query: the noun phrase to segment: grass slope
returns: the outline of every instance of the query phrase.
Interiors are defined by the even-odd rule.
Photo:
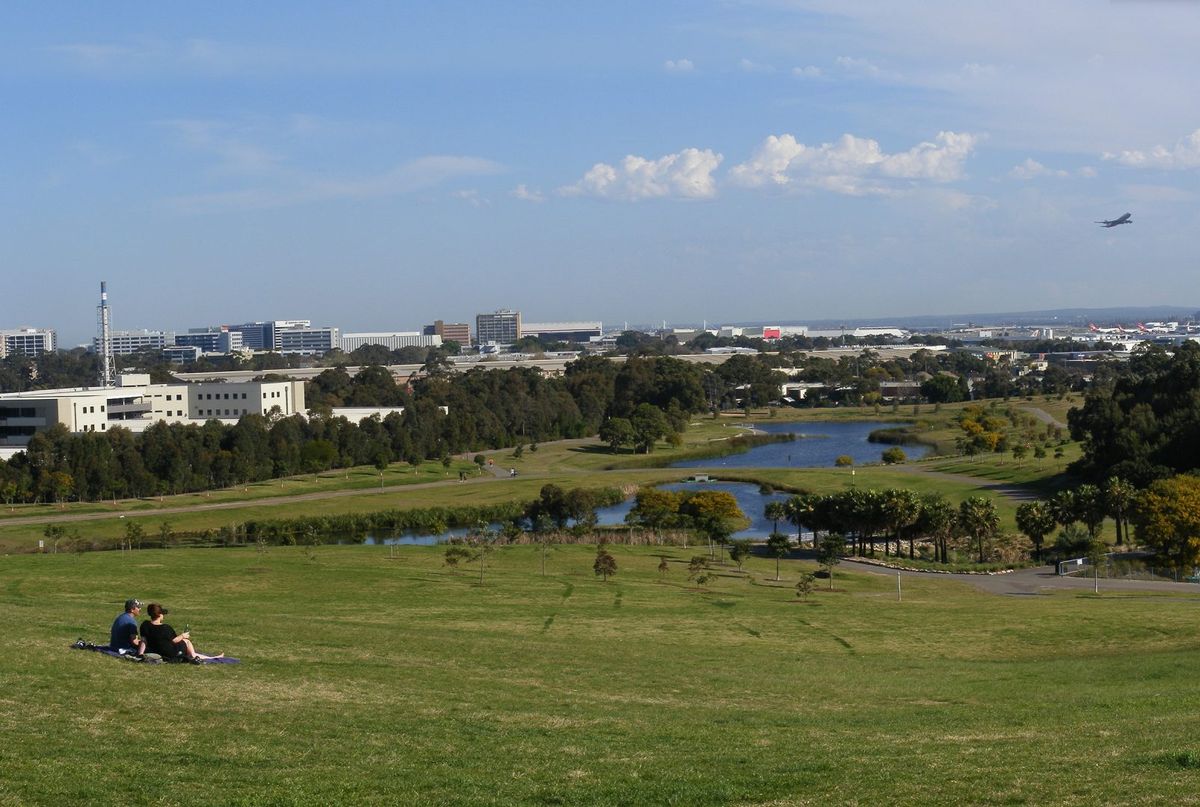
[[[1195,598],[1068,594],[1004,599],[939,579],[906,581],[904,603],[896,603],[891,578],[837,575],[836,589],[797,603],[790,588],[805,563],[785,561],[783,585],[773,584],[774,561],[754,558],[743,576],[728,568],[705,592],[685,581],[686,550],[669,550],[671,572],[660,580],[651,551],[617,546],[618,575],[606,585],[592,575],[590,547],[559,547],[541,578],[536,547],[505,547],[491,556],[484,586],[471,569],[449,573],[436,549],[363,547],[254,550],[185,550],[4,557],[0,599],[7,623],[1,634],[0,803],[257,804],[589,804],[1028,803],[1065,804],[1181,802],[1195,800],[1200,773],[1188,766],[1200,749],[1194,726],[1200,693],[1192,683],[1200,657]],[[177,628],[189,622],[201,648],[239,655],[245,663],[231,667],[142,666],[66,649],[78,634],[99,639],[127,596],[164,601]]]

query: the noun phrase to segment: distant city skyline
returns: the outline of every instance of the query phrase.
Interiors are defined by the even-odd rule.
[[[956,311],[1111,307],[1196,299],[1200,125],[1191,78],[1200,72],[1200,15],[1184,3],[1011,3],[766,0],[734,3],[717,1],[586,5],[449,3],[429,7],[368,3],[230,6],[202,15],[161,4],[85,7],[38,4],[10,8],[0,39],[0,101],[12,114],[0,133],[6,168],[0,196],[1,327],[55,327],[63,347],[91,340],[97,283],[109,280],[115,329],[183,328],[295,315],[351,330],[417,329],[435,320],[472,323],[476,314],[511,307],[530,320],[602,320],[607,323],[865,320]],[[1133,225],[1100,231],[1092,224],[1130,211]]]

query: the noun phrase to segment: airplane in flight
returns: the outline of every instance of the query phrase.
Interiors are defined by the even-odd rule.
[[[1124,224],[1132,223],[1131,214],[1127,212],[1119,218],[1112,220],[1097,221],[1096,223],[1106,228],[1110,228]]]

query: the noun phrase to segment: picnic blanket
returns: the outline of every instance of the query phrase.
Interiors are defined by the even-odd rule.
[[[127,653],[123,654],[106,645],[98,645],[79,639],[70,646],[74,649],[87,650],[100,653],[107,656],[139,663],[163,663],[162,658],[152,653],[142,657]],[[211,664],[235,664],[240,663],[240,659],[229,657],[202,659],[195,663],[204,665]]]

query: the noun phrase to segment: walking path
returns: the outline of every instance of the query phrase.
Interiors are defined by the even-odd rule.
[[[1049,413],[1039,408],[1031,406],[1022,406],[1021,409],[1027,411],[1040,421],[1060,428],[1067,429],[1068,425],[1057,420]]]
[[[917,577],[942,580],[947,579],[970,584],[982,590],[993,594],[1026,596],[1043,594],[1047,589],[1070,589],[1092,591],[1096,583],[1090,578],[1056,576],[1053,566],[1042,566],[996,575],[945,574],[905,571],[899,572],[902,577]],[[1146,591],[1164,593],[1186,593],[1200,596],[1200,584],[1116,579],[1101,579],[1099,585],[1101,594],[1107,591]],[[838,568],[857,572],[895,577],[897,570],[853,561],[844,561]]]
[[[168,507],[140,510],[110,511],[77,514],[43,515],[0,519],[0,526],[91,521],[130,517],[150,516],[245,508],[286,506],[299,502],[341,498],[355,496],[383,495],[453,484],[474,484],[487,483],[498,477],[508,478],[508,470],[495,475],[470,477],[461,483],[456,479],[374,488],[344,489],[280,496]]]

